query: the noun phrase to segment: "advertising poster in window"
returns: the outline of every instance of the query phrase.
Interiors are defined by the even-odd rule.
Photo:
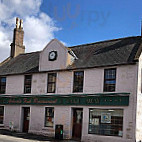
[[[111,113],[101,113],[101,123],[111,123]]]
[[[94,125],[99,126],[99,118],[94,118]]]

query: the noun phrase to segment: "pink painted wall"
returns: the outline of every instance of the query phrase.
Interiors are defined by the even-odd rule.
[[[138,70],[138,79],[137,94],[137,110],[136,121],[137,119],[136,124],[136,137],[137,141],[141,141],[140,140],[142,141],[142,53],[139,59]]]
[[[96,141],[104,142],[107,138],[107,141],[111,142],[115,141],[128,142],[134,142],[135,138],[136,112],[136,105],[137,99],[136,101],[137,87],[137,65],[129,65],[125,66],[119,66],[115,68],[117,68],[116,87],[116,92],[130,92],[130,102],[128,107],[96,107],[92,106],[91,108],[120,108],[124,109],[124,119],[123,134],[123,138],[109,137],[104,136],[92,135],[88,134],[89,107],[87,106],[78,106],[83,108],[83,127],[82,140],[86,142],[87,141],[93,141],[95,138]],[[84,70],[84,93],[103,93],[104,73],[104,68],[97,68],[95,69],[88,69]],[[44,128],[45,106],[31,106],[31,117],[30,128],[29,132],[47,134],[54,136],[54,128]],[[55,107],[55,124],[63,124],[65,128],[64,133],[66,138],[71,138],[72,132],[72,107],[78,107],[76,106],[52,106]],[[67,71],[65,72],[57,72],[57,83],[56,94],[72,94],[73,82],[73,71]],[[46,94],[47,87],[47,73],[42,73],[40,74],[33,74],[32,85],[32,94]],[[19,122],[21,115],[21,106],[5,106],[6,110],[5,122],[5,126],[7,126],[10,120],[15,121],[15,126],[17,129],[21,129],[21,122]],[[23,84],[24,76],[7,76],[7,92],[14,94],[19,94],[23,92]],[[18,87],[18,91],[13,88]]]
[[[61,94],[68,94],[72,93],[72,91],[73,85],[72,87],[73,81],[73,72],[69,71],[65,71],[67,72],[58,72],[57,75],[57,85],[56,83],[57,90],[56,88],[56,93]]]
[[[24,90],[24,76],[22,75],[14,75],[12,76],[7,76],[6,80],[7,78],[6,89],[6,94],[23,94]]]
[[[45,94],[47,91],[47,73],[43,73],[39,74],[34,74],[32,77],[32,83],[31,94]]]
[[[39,66],[39,70],[42,71],[46,71],[58,69],[65,69],[67,67],[67,63],[68,51],[66,47],[61,43],[57,40],[55,39],[51,41],[43,50],[40,54]],[[52,51],[57,51],[57,60],[53,61],[49,61],[48,59],[49,53],[50,52]]]
[[[7,105],[5,106],[4,119],[4,124],[5,128],[9,128],[9,123],[12,122],[13,122],[14,126],[14,130],[19,131],[20,131],[20,126],[21,128],[20,124],[21,126],[21,112],[20,114],[21,110],[20,106],[16,105],[17,106],[13,105],[15,106]]]
[[[115,68],[117,68],[116,87],[116,91],[114,92],[129,92],[133,94],[136,93],[137,86],[136,85],[137,79],[136,70],[136,66],[128,65],[126,66],[120,66]],[[84,70],[84,82],[83,93],[103,93],[104,75],[104,68],[97,68],[93,69],[88,69]],[[56,92],[58,94],[68,94],[73,93],[73,71],[64,71],[62,72],[57,72]],[[24,75],[18,75],[16,76],[7,76],[6,93],[7,94],[23,94],[24,86]],[[34,73],[32,77],[32,89],[31,94],[46,94],[47,92],[47,81],[48,73]]]

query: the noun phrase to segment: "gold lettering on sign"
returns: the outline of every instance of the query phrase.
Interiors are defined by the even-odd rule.
[[[29,99],[25,98],[23,99],[23,103],[27,103],[25,104],[31,103],[31,99],[27,100]]]
[[[70,103],[74,104],[79,103],[79,99],[72,99],[71,98]]]
[[[76,99],[66,99],[66,103],[69,104],[79,104],[80,103],[80,99],[76,98],[78,99],[74,98]]]
[[[34,103],[47,104],[45,103],[49,104],[53,104],[57,103],[57,99],[53,100],[40,100],[37,98],[36,97],[33,101]]]
[[[7,102],[10,104],[20,104],[21,102],[21,100],[11,99]]]
[[[97,98],[90,98],[85,101],[89,104],[98,104],[99,103],[99,99]]]

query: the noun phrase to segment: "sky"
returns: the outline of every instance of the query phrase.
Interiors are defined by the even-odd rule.
[[[23,19],[24,37],[24,44],[26,48],[26,52],[32,52],[42,50],[47,44],[51,39],[55,38],[61,41],[66,47],[77,45],[96,42],[106,40],[132,36],[139,36],[141,33],[142,7],[142,0],[80,0],[0,0],[0,62],[7,58],[10,54],[10,45],[12,41],[13,35],[13,31],[15,24],[16,17]]]

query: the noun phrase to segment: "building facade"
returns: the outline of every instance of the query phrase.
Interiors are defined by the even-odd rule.
[[[17,131],[41,134],[54,137],[55,133],[55,127],[59,124],[63,125],[63,133],[64,139],[80,139],[85,142],[113,142],[114,140],[117,142],[133,142],[142,140],[142,118],[141,103],[142,99],[141,94],[141,78],[142,58],[141,54],[142,44],[141,36],[134,37],[130,37],[81,45],[70,47],[65,47],[60,41],[53,39],[42,51],[29,53],[24,53],[25,48],[23,44],[24,30],[23,32],[22,21],[17,18],[13,41],[11,45],[11,56],[0,64],[0,123],[1,127]]]

